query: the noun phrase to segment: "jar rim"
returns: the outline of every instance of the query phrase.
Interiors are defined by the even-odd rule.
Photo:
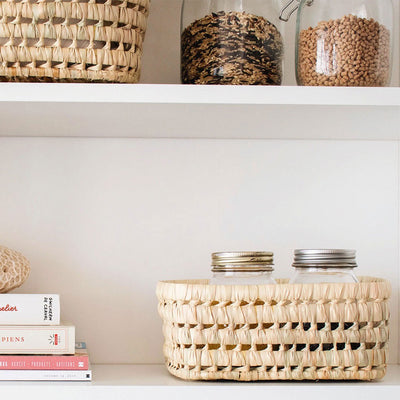
[[[267,251],[241,251],[239,252],[220,252],[212,253],[212,257],[211,266],[216,267],[235,268],[240,267],[249,271],[249,267],[262,268],[267,268],[273,265],[273,252]]]
[[[316,268],[339,268],[348,269],[357,267],[356,258],[356,250],[340,249],[298,249],[294,251],[294,261],[292,266],[296,268],[307,268],[311,267]]]
[[[358,267],[358,265],[356,264],[343,264],[345,263],[339,264],[322,264],[302,263],[293,263],[292,266],[293,267],[297,269],[306,269],[310,268],[317,269],[353,269]]]
[[[224,265],[212,266],[212,272],[273,272],[274,270],[273,266],[271,265],[259,265],[254,264],[256,265]]]

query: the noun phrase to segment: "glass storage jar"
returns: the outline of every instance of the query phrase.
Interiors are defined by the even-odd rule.
[[[273,252],[219,252],[212,254],[212,269],[213,275],[210,284],[229,285],[274,284],[276,283],[272,275],[274,270],[273,265]]]
[[[293,0],[289,2],[298,6],[297,15],[296,44],[296,74],[298,84],[306,86],[355,86],[376,87],[387,86],[390,82],[391,75],[394,14],[392,0]]]
[[[295,274],[289,283],[344,283],[359,282],[354,273],[354,269],[357,267],[356,258],[356,252],[352,250],[326,249],[320,249],[316,250],[312,249],[295,250],[294,255],[294,262],[292,266],[295,268]]]
[[[183,84],[221,84],[244,85],[280,85],[282,81],[283,38],[280,32],[279,19],[280,0],[183,0],[181,19],[181,79]]]

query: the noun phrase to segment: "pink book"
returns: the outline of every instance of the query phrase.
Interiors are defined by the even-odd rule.
[[[0,370],[89,370],[89,358],[86,350],[76,350],[75,355],[0,355]]]

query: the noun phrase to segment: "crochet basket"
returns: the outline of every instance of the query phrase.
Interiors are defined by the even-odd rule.
[[[173,281],[159,282],[157,289],[159,313],[163,321],[163,331],[165,339],[163,351],[169,372],[177,377],[189,380],[233,380],[244,381],[267,380],[370,380],[383,378],[386,371],[388,336],[390,283],[384,280],[366,277],[360,279],[360,283],[308,284],[289,284],[284,280],[279,280],[277,285],[242,285],[238,286],[208,285],[208,281]]]
[[[0,81],[48,81],[117,82],[134,83],[139,81],[143,43],[150,0],[0,0]]]

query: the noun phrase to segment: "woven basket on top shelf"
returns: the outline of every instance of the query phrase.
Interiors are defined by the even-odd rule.
[[[115,82],[134,83],[139,80],[143,43],[150,0],[0,0],[0,81],[48,81]]]
[[[226,286],[222,285],[212,286],[206,281],[174,281],[160,282],[156,288],[159,301],[159,312],[163,320],[164,344],[164,354],[168,370],[175,376],[190,380],[217,380],[221,379],[247,381],[256,380],[370,380],[382,378],[386,371],[388,336],[390,284],[384,280],[372,278],[361,278],[360,283],[328,284],[290,284],[281,279],[277,285]]]

